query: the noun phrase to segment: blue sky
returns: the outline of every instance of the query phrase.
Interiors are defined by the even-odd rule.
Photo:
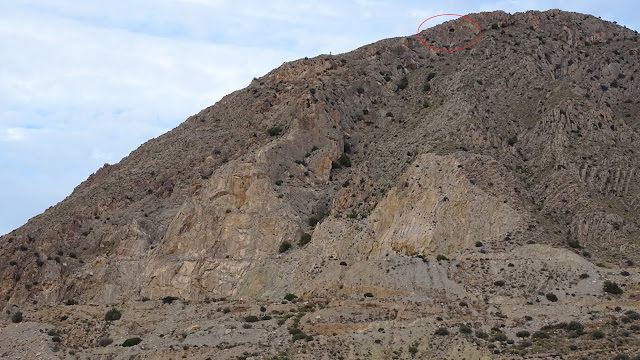
[[[640,9],[637,1],[533,1],[450,1],[446,2],[359,0],[290,1],[164,0],[121,0],[99,1],[62,0],[18,0],[0,2],[0,156],[0,234],[7,233],[66,197],[81,182],[105,163],[115,163],[145,141],[172,129],[189,116],[214,103],[227,93],[247,86],[253,77],[261,76],[284,62],[331,52],[335,55],[384,38],[414,34],[419,24],[428,17],[443,13],[467,14],[473,12],[500,10],[511,12],[557,8],[591,14],[640,31],[640,22],[636,17]]]

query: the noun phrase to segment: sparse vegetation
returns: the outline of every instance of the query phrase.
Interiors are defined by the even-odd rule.
[[[444,327],[439,327],[435,332],[436,335],[444,336],[449,335],[449,333],[448,329]]]
[[[311,235],[308,233],[303,233],[300,238],[299,242],[297,243],[301,246],[303,246],[305,245],[311,241]]]
[[[558,301],[558,297],[553,293],[550,292],[545,295],[547,299],[548,300],[552,302],[556,302]]]
[[[106,314],[105,315],[105,321],[112,321],[119,320],[121,317],[121,313],[117,308],[113,308],[109,310],[108,310]]]
[[[292,300],[299,298],[294,294],[289,293],[284,296],[284,299],[288,301],[294,301]]]
[[[122,344],[122,347],[129,347],[137,345],[142,342],[142,339],[138,337],[133,337],[135,338],[129,338],[125,340]]]
[[[273,126],[267,130],[267,132],[269,135],[270,136],[276,136],[282,133],[282,129],[278,126]]]
[[[619,286],[617,283],[607,280],[603,283],[603,291],[607,293],[618,295],[623,293],[623,291]]]
[[[346,153],[344,153],[339,157],[338,161],[341,166],[347,167],[351,167],[351,161],[349,157]]]
[[[438,256],[437,254],[436,260],[439,261],[446,261],[450,260],[445,256],[440,254]]]
[[[244,318],[245,323],[246,322],[258,322],[259,320],[259,318],[258,317],[254,315],[251,315]]]
[[[162,299],[162,303],[165,304],[171,304],[175,301],[180,299],[178,297],[170,296],[166,296]]]
[[[404,76],[397,85],[399,90],[404,90],[408,85],[409,84],[408,79],[406,76]]]
[[[290,249],[292,245],[291,244],[290,242],[285,240],[285,241],[282,242],[279,247],[278,250],[279,253],[283,253]]]
[[[21,311],[16,311],[18,312],[13,313],[11,317],[11,321],[14,323],[19,323],[23,321],[23,315]]]
[[[110,338],[107,337],[99,339],[98,343],[100,347],[105,347],[113,343],[113,340]]]

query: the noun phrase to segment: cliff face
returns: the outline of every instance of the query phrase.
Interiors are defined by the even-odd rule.
[[[241,301],[279,300],[287,293],[339,301],[369,295],[392,302],[477,302],[478,307],[465,315],[481,316],[517,314],[523,303],[539,303],[550,290],[587,307],[602,296],[602,280],[616,280],[625,290],[618,304],[637,302],[640,258],[640,183],[637,176],[640,163],[640,86],[638,33],[589,16],[552,10],[511,15],[501,12],[470,14],[482,27],[482,39],[471,48],[453,53],[437,52],[423,45],[415,36],[384,40],[342,55],[300,60],[284,65],[190,118],[171,132],[146,143],[116,165],[106,165],[75,189],[67,199],[0,239],[0,271],[7,275],[0,280],[0,304],[8,314],[29,304],[56,305],[73,298],[84,304],[130,303],[141,298],[159,299],[169,295],[195,302],[215,297]],[[459,18],[420,33],[438,47],[460,47],[477,36],[477,28]],[[535,312],[575,317],[574,310],[558,307]],[[317,325],[315,332],[344,331],[333,325]],[[291,248],[281,252],[283,242],[291,243]]]

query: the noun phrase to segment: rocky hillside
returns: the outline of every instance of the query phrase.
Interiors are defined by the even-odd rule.
[[[638,33],[588,15],[551,10],[546,12],[469,14],[483,28],[480,42],[464,51],[446,52],[429,49],[415,36],[383,40],[342,55],[324,55],[285,64],[188,119],[172,131],[141,146],[118,164],[103,166],[66,199],[0,240],[0,309],[0,357],[15,358],[175,358],[403,359],[408,358],[488,359],[493,358],[609,358],[640,355],[640,178],[640,45]],[[474,41],[480,31],[463,17],[423,31],[420,36],[439,48],[460,48]],[[105,312],[115,305],[123,317],[105,320]],[[120,347],[126,338],[142,338],[140,345]]]

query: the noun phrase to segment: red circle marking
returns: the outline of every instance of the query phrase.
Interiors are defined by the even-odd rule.
[[[479,24],[475,21],[467,16],[455,14],[439,14],[441,15],[436,15],[429,18],[422,22],[418,28],[418,30],[417,34],[420,41],[425,45],[433,49],[441,51],[457,51],[465,49],[470,47],[476,44],[479,40],[482,34],[481,28]],[[454,16],[463,17],[473,22],[478,28],[480,32],[477,39],[471,44],[465,47],[456,49],[442,49],[431,46],[421,39],[419,33],[421,28],[423,24],[429,20],[440,16]]]

